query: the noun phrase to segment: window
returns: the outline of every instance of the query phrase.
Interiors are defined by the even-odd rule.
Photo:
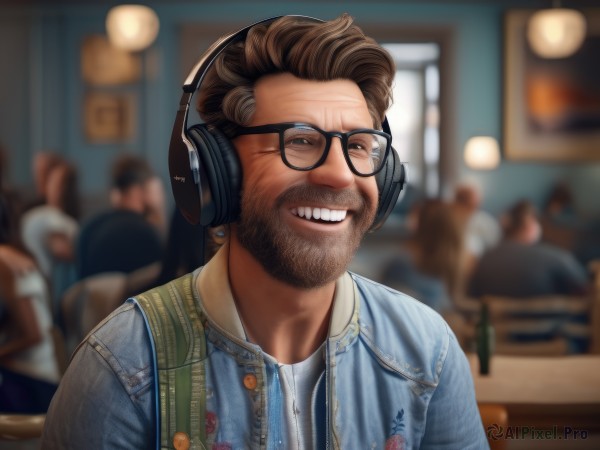
[[[408,163],[409,183],[425,195],[432,197],[440,195],[440,109],[439,105],[440,91],[439,59],[440,55],[439,45],[435,43],[389,43],[383,45],[391,54],[397,66],[393,92],[394,102],[387,115],[393,137],[393,145],[400,157],[401,161]]]

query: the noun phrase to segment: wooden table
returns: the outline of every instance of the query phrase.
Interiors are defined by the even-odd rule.
[[[509,424],[514,425],[543,426],[563,426],[600,429],[600,355],[571,356],[561,357],[529,357],[496,355],[492,357],[489,375],[479,375],[478,370],[479,365],[476,355],[468,355],[474,380],[477,402],[482,403],[493,403],[506,405],[509,415]]]

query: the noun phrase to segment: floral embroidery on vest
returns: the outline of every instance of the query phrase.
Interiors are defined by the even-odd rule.
[[[207,435],[210,435],[214,434],[217,428],[218,419],[216,414],[212,411],[208,411],[206,414],[205,422],[206,432]]]
[[[213,444],[212,449],[213,450],[231,450],[232,448],[231,444],[226,442],[222,443],[217,443]]]
[[[405,450],[405,439],[403,434],[404,428],[404,408],[397,413],[396,417],[393,421],[392,426],[392,430],[389,437],[386,442],[385,446],[385,450]]]
[[[205,423],[207,439],[207,443],[211,450],[232,450],[232,445],[228,442],[214,442],[217,433],[219,421],[216,413],[212,411],[207,411],[205,418]]]

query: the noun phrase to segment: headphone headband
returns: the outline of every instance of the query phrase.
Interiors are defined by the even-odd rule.
[[[215,42],[194,66],[183,84],[183,90],[172,131],[169,150],[169,168],[172,191],[177,206],[185,218],[191,223],[206,226],[215,226],[235,220],[239,211],[239,194],[242,176],[236,151],[226,137],[220,130],[201,124],[194,125],[189,129],[187,123],[190,105],[193,95],[200,87],[207,73],[221,53],[231,44],[245,39],[250,29],[257,25],[272,22],[282,17],[293,17],[321,23],[325,21],[313,17],[301,15],[273,17],[256,22],[224,37]],[[405,180],[405,172],[404,165],[400,163],[396,151],[392,149],[385,168],[376,176],[380,197],[378,210],[373,229],[379,227],[392,209]],[[383,118],[382,128],[391,135],[387,117]]]

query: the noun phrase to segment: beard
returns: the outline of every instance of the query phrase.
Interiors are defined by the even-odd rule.
[[[317,288],[337,279],[346,269],[358,248],[363,237],[373,223],[377,206],[365,195],[352,190],[334,191],[309,185],[299,185],[286,190],[275,201],[275,205],[269,206],[262,195],[242,193],[240,220],[237,225],[237,237],[241,245],[246,248],[271,276],[292,286],[304,289]],[[292,203],[301,204],[326,204],[330,207],[338,206],[351,209],[354,213],[345,219],[353,222],[345,230],[335,234],[301,233],[290,228],[281,217],[282,205]]]

